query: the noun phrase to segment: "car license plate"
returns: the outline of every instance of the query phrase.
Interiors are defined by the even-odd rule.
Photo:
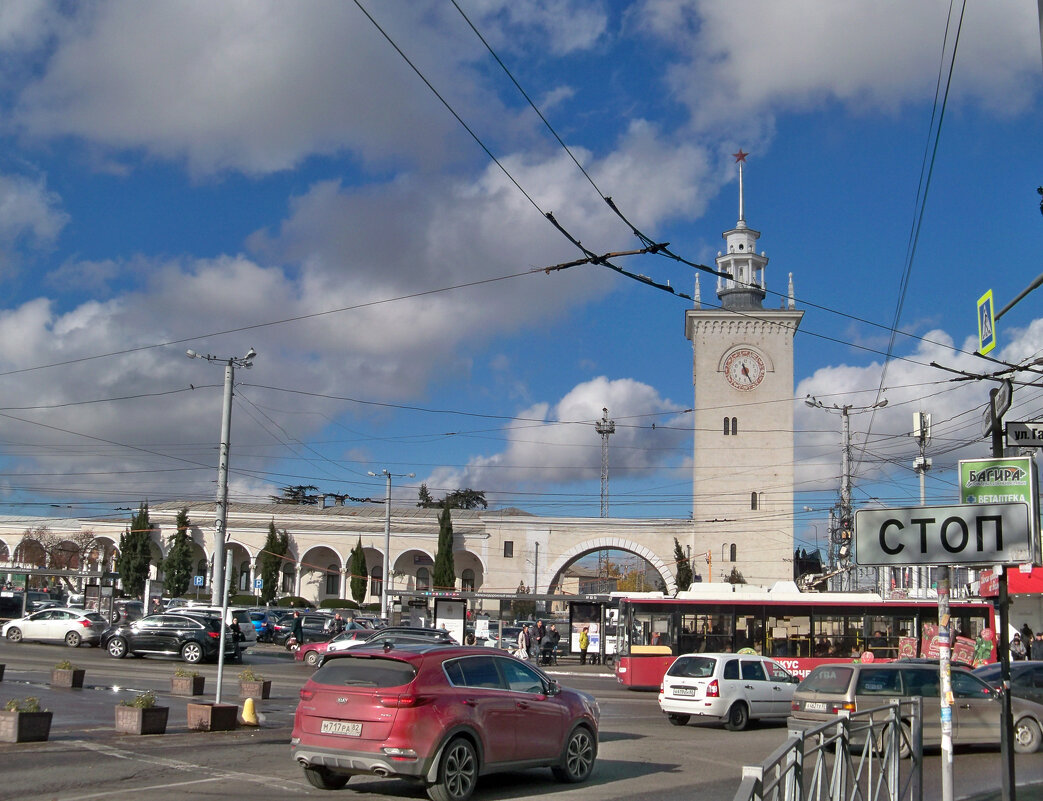
[[[823,712],[827,710],[827,704],[824,702],[806,702],[804,706],[805,711],[810,711]]]
[[[695,696],[697,693],[696,688],[684,687],[673,688],[673,695],[678,696]]]
[[[356,722],[349,722],[329,720],[323,720],[319,731],[324,734],[331,734],[357,737],[361,736],[362,730],[362,723]]]

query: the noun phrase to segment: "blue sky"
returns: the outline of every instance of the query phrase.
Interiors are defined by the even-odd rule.
[[[687,517],[691,507],[691,352],[682,327],[687,301],[591,264],[546,274],[538,269],[582,256],[545,218],[548,211],[593,253],[637,249],[641,244],[598,196],[608,195],[640,230],[692,262],[711,265],[738,213],[734,151],[747,150],[746,218],[761,233],[769,291],[784,292],[791,272],[805,317],[796,339],[797,534],[812,543],[839,486],[839,418],[801,403],[809,392],[829,404],[890,403],[877,414],[852,416],[859,446],[856,501],[915,504],[911,413],[926,409],[936,420],[928,499],[951,503],[955,458],[986,455],[979,425],[988,384],[954,384],[930,360],[978,373],[991,366],[975,356],[975,299],[991,286],[1001,307],[1043,270],[1041,53],[1035,4],[1010,1],[966,8],[937,146],[933,137],[958,20],[946,3],[615,2],[363,1],[342,1],[0,5],[0,278],[5,289],[0,310],[0,497],[8,514],[106,515],[140,501],[214,498],[222,370],[184,357],[185,348],[221,356],[259,352],[253,370],[240,372],[233,422],[231,498],[262,501],[284,484],[313,484],[330,493],[382,498],[385,485],[367,471],[417,474],[395,482],[396,498],[413,499],[422,480],[438,495],[461,486],[482,489],[492,503],[544,514],[599,515],[601,450],[593,425],[605,406],[618,426],[611,443],[611,512],[619,516]],[[1015,363],[1041,355],[1043,334],[1037,293],[1001,320],[999,357]],[[691,295],[695,271],[658,255],[618,258],[617,264]],[[564,151],[468,24],[470,20],[572,152]],[[1035,419],[1043,406],[1037,389],[1019,386],[1011,419]],[[907,264],[911,266],[899,323],[899,334],[880,395],[881,370]],[[933,168],[912,259],[909,254],[926,154],[933,153]],[[703,278],[702,299],[713,301],[712,279]]]

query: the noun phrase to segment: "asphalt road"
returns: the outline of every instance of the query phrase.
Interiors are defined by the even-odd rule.
[[[246,656],[246,664],[273,681],[273,698],[258,703],[263,725],[225,733],[188,733],[185,722],[186,699],[169,696],[169,678],[180,662],[154,659],[113,659],[97,649],[0,642],[0,662],[8,666],[0,690],[0,701],[34,694],[55,713],[50,742],[39,744],[0,744],[0,799],[74,801],[97,799],[239,799],[245,795],[252,801],[301,798],[418,799],[426,797],[421,787],[400,781],[355,777],[345,789],[332,794],[311,787],[289,758],[288,741],[298,690],[311,671],[278,648],[263,645]],[[659,800],[733,801],[744,765],[758,764],[784,741],[785,724],[764,724],[736,734],[711,725],[670,726],[659,711],[654,694],[622,691],[611,676],[562,665],[553,669],[562,683],[595,693],[603,707],[599,759],[591,780],[583,785],[559,785],[548,770],[533,770],[484,778],[474,796],[475,801],[545,797],[572,801]],[[143,689],[152,689],[171,709],[167,735],[147,737],[116,735],[113,730],[113,705]],[[1000,763],[998,750],[958,751],[955,762],[957,799],[998,787]],[[85,690],[52,690],[46,685],[51,667],[65,657],[87,669]],[[1043,754],[1017,757],[1018,781],[1043,781]],[[939,798],[939,758],[934,754],[925,763],[925,798]],[[226,666],[223,700],[237,703],[237,665]],[[195,668],[207,677],[207,700],[213,700],[217,666],[205,665]]]

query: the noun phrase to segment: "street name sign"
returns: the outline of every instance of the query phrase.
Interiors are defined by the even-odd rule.
[[[1005,423],[1005,447],[1021,447],[1026,448],[1043,447],[1043,421],[1032,421],[1030,422],[1011,422]]]
[[[857,510],[855,517],[855,562],[861,566],[879,566],[917,565],[924,566],[1020,564],[1031,560],[1033,553],[1033,540],[1029,506],[1024,502],[948,506]]]

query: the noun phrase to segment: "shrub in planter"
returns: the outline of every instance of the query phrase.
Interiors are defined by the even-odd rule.
[[[0,712],[0,742],[14,743],[47,741],[53,714],[47,710],[42,710],[36,697],[28,697],[21,700],[11,698]]]
[[[237,704],[221,704],[205,702],[190,702],[187,706],[187,722],[189,730],[198,731],[230,731],[236,729],[239,709]]]
[[[130,700],[125,700],[115,707],[115,730],[120,733],[144,735],[165,733],[168,717],[169,707],[156,706],[156,697],[151,691],[147,691]]]
[[[240,698],[247,698],[268,699],[270,695],[272,680],[266,680],[261,676],[257,674],[249,667],[239,673],[240,687]]]
[[[177,667],[171,679],[171,695],[190,696],[202,695],[204,691],[205,681],[205,677],[199,673],[183,667]]]
[[[74,665],[67,659],[56,664],[52,671],[50,683],[52,687],[69,688],[82,688],[85,676],[85,670]]]

